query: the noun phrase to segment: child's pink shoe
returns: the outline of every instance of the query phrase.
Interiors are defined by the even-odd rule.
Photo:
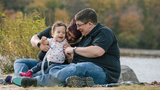
[[[33,73],[32,74],[31,70],[30,70],[26,72],[20,72],[20,75],[26,77],[32,77]]]

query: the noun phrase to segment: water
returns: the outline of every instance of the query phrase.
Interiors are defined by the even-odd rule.
[[[154,81],[160,82],[160,58],[150,58],[134,57],[122,57],[120,58],[121,64],[122,65],[126,65],[130,67],[135,73],[136,74],[139,81],[141,82],[145,82],[150,83]]]

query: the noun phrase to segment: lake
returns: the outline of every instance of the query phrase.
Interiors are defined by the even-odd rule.
[[[139,81],[141,82],[145,82],[150,83],[154,81],[160,82],[160,59],[159,57],[155,58],[151,57],[150,58],[146,57],[148,58],[142,57],[122,57],[120,58],[121,64],[122,65],[126,65],[130,67],[135,73],[136,74]]]

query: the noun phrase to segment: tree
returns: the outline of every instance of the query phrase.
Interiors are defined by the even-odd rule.
[[[24,12],[24,10],[25,6],[29,4],[31,2],[33,2],[33,0],[2,0],[2,2],[4,5],[4,9],[14,9],[16,11],[20,10],[20,11]]]
[[[66,23],[68,23],[70,20],[69,16],[65,9],[62,10],[58,8],[56,8],[55,11],[54,15],[54,19],[55,21],[60,20]]]
[[[55,18],[57,18],[53,15],[57,15],[55,13],[56,8],[59,8],[64,11],[66,10],[63,10],[65,6],[65,3],[63,2],[58,1],[60,0],[50,0],[46,2],[45,5],[48,9],[47,11],[46,9],[46,15],[45,13],[46,19],[46,25],[49,26],[47,25],[51,25],[55,22]],[[67,12],[63,12],[65,13]],[[65,14],[65,15],[66,15],[67,14]]]
[[[2,22],[1,18],[2,20],[2,14],[1,16],[3,9],[3,4],[1,0],[0,3],[0,23]]]
[[[144,27],[141,21],[143,20],[143,17],[142,10],[137,7],[136,5],[133,5],[129,7],[121,14],[119,22],[120,26],[119,26],[121,31],[123,32],[127,32],[129,34],[133,34],[139,37],[140,36],[140,32],[145,29],[144,28]]]
[[[141,34],[141,36],[139,44],[140,48],[143,48],[156,49],[156,48],[160,49],[160,31],[159,33],[160,27],[159,25],[160,21],[160,11],[159,13],[160,7],[160,1],[158,0],[140,0],[138,4],[139,4],[139,5],[143,10],[144,18],[143,23],[145,27],[145,29]]]

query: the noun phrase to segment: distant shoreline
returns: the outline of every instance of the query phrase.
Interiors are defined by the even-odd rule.
[[[136,56],[141,57],[154,57],[154,58],[158,57],[159,59],[160,55],[160,50],[154,50],[140,49],[134,49],[124,48],[120,48],[120,50],[121,56],[125,56],[136,57]]]

